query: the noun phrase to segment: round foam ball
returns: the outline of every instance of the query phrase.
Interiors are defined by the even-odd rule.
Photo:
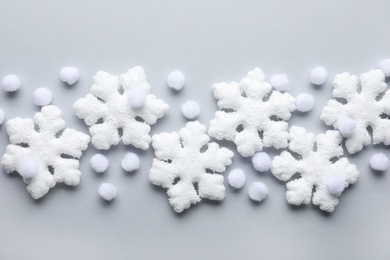
[[[198,103],[194,101],[187,101],[182,105],[181,109],[183,116],[189,119],[193,119],[199,116],[200,112],[200,107]]]
[[[389,160],[387,156],[385,154],[381,153],[376,153],[378,154],[374,154],[370,159],[370,165],[372,169],[379,171],[386,171],[389,167]]]
[[[382,60],[381,60],[379,64],[379,68],[381,69],[385,76],[386,77],[390,77],[390,59],[384,59]]]
[[[275,74],[277,75],[273,75],[270,80],[270,83],[274,89],[283,92],[288,91],[290,88],[289,84],[289,80],[286,74]]]
[[[49,105],[52,101],[52,92],[47,88],[39,88],[34,91],[33,96],[34,104],[35,104],[39,106],[44,106]]]
[[[147,97],[147,93],[145,89],[141,87],[135,87],[129,91],[128,97],[128,101],[130,106],[135,109],[139,109],[143,107],[145,105]]]
[[[184,74],[180,71],[178,70],[176,70],[170,73],[169,74],[167,78],[167,83],[169,87],[177,91],[181,90],[184,86],[185,82],[185,78]]]
[[[269,192],[267,187],[264,183],[260,182],[254,182],[250,187],[248,191],[248,194],[250,198],[251,199],[259,202],[265,199],[267,196]]]
[[[270,170],[271,166],[271,159],[267,153],[263,152],[257,152],[252,158],[252,162],[254,169],[261,172],[265,172]]]
[[[37,175],[38,171],[38,163],[33,157],[29,156],[22,158],[20,162],[19,161],[18,173],[24,178],[31,178]]]
[[[342,136],[347,138],[348,137],[352,136],[355,133],[356,129],[356,121],[353,119],[347,116],[341,116],[338,120],[338,129]]]
[[[2,84],[2,89],[7,92],[13,92],[18,90],[19,89],[20,89],[21,84],[20,80],[17,76],[13,74],[10,74],[6,76],[2,79],[1,86]]]
[[[60,79],[70,85],[72,85],[76,83],[79,79],[79,69],[74,67],[63,67],[60,71]]]
[[[122,168],[126,171],[131,172],[131,171],[138,170],[140,166],[140,161],[139,157],[135,153],[129,152],[123,157],[121,164]]]
[[[98,153],[91,157],[90,162],[91,167],[93,168],[95,172],[101,173],[106,171],[109,165],[109,161],[106,156],[103,155]]]
[[[228,182],[230,186],[236,189],[239,189],[243,187],[246,181],[246,176],[243,170],[236,168],[238,169],[234,169],[229,173],[228,178]]]
[[[326,69],[323,67],[319,66],[314,68],[313,68],[310,74],[310,80],[312,84],[317,85],[322,85],[327,81],[328,73]]]
[[[5,119],[5,113],[0,107],[0,125],[3,124],[3,123]]]
[[[328,191],[328,192],[337,197],[340,196],[343,191],[344,191],[346,182],[345,182],[344,178],[338,175],[334,174],[331,174],[327,177],[326,182],[326,187]]]
[[[313,107],[314,106],[315,100],[313,96],[307,93],[300,93],[296,98],[296,109],[301,112],[306,112],[310,111]]]
[[[109,183],[103,183],[99,186],[98,193],[103,199],[107,201],[111,201],[113,199],[117,196],[117,190],[115,186]]]

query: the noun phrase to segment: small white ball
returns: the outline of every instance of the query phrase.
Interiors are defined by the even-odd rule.
[[[98,153],[91,157],[90,162],[90,164],[92,168],[95,172],[101,173],[106,171],[109,165],[109,161],[106,156],[103,155]]]
[[[327,80],[328,74],[327,70],[323,67],[320,66],[318,67],[313,68],[310,74],[310,80],[312,84],[317,85],[323,85]]]
[[[372,169],[379,171],[386,171],[389,167],[389,160],[387,156],[385,154],[381,153],[376,153],[378,154],[374,154],[370,159],[370,165]]]
[[[180,71],[179,70],[175,70],[168,75],[167,79],[167,83],[169,87],[177,91],[181,90],[183,87],[185,83],[185,78],[184,74]]]
[[[38,162],[32,157],[28,156],[23,158],[22,158],[20,162],[19,163],[18,173],[24,178],[31,178],[37,175],[38,171]]]
[[[288,91],[290,88],[289,84],[289,80],[286,74],[275,74],[277,75],[273,75],[270,80],[270,83],[274,89],[279,91],[282,92]]]
[[[72,85],[76,83],[79,79],[79,69],[74,67],[63,67],[60,71],[60,79],[70,85]]]
[[[3,78],[1,84],[2,82],[2,89],[7,92],[13,92],[18,90],[19,89],[20,89],[21,84],[20,80],[17,76],[13,74],[9,74]]]
[[[296,109],[301,112],[306,112],[310,111],[313,107],[314,106],[315,100],[313,96],[307,93],[300,93],[296,98]]]
[[[228,182],[230,186],[236,189],[239,189],[243,187],[246,181],[246,176],[243,170],[236,168],[238,169],[234,169],[229,173],[228,178]]]
[[[189,119],[193,119],[199,116],[200,112],[200,107],[198,103],[194,101],[187,101],[182,105],[181,109],[183,116]]]
[[[254,182],[250,187],[248,191],[248,194],[250,198],[251,199],[259,202],[266,198],[269,192],[267,187],[264,183],[260,182]]]
[[[347,137],[346,138],[351,136],[355,133],[357,124],[355,120],[347,116],[341,116],[338,120],[338,129],[343,137]]]
[[[326,183],[326,187],[328,191],[328,192],[337,197],[340,196],[343,191],[344,191],[346,182],[345,182],[344,178],[338,175],[334,174],[330,174],[327,178]]]
[[[109,183],[103,183],[99,186],[98,193],[103,199],[107,201],[111,201],[113,199],[117,196],[117,190],[115,186]]]
[[[38,105],[39,106],[45,106],[49,105],[52,101],[52,92],[47,88],[39,88],[34,91],[33,96],[34,104]]]
[[[379,64],[379,68],[381,69],[385,76],[386,77],[390,77],[390,59],[384,59],[382,60],[381,60]]]
[[[122,168],[126,171],[130,172],[136,170],[138,170],[140,166],[140,161],[139,157],[135,153],[129,152],[123,157],[121,164]]]
[[[265,172],[270,170],[271,166],[271,159],[267,153],[263,152],[257,152],[252,158],[252,162],[254,169],[261,172]]]
[[[0,107],[0,125],[4,122],[5,118],[5,113]]]
[[[139,109],[143,107],[145,105],[147,97],[147,93],[145,89],[141,87],[135,87],[129,91],[128,97],[128,101],[130,106],[135,109]]]

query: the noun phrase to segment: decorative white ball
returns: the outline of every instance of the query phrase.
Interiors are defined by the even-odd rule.
[[[141,87],[135,87],[129,91],[128,97],[128,101],[130,106],[135,109],[139,109],[143,107],[145,105],[147,97],[147,93],[145,89]]]
[[[0,107],[0,125],[3,124],[3,123],[5,119],[5,113]]]
[[[19,89],[20,89],[21,84],[20,80],[17,76],[13,74],[10,74],[6,76],[2,79],[1,86],[2,84],[2,89],[7,92],[13,92],[18,90]]]
[[[44,106],[49,105],[52,101],[52,92],[47,88],[39,88],[34,91],[33,96],[34,104],[35,104],[39,106]]]
[[[390,59],[384,59],[382,60],[381,60],[379,64],[379,68],[381,69],[385,76],[386,77],[390,77]]]
[[[109,183],[103,183],[99,186],[98,193],[103,199],[107,201],[111,201],[113,199],[117,196],[117,190],[115,186]]]
[[[264,152],[257,152],[252,158],[252,162],[254,169],[261,172],[265,172],[270,170],[272,161],[268,154]]]
[[[313,96],[307,93],[300,93],[296,98],[296,109],[301,112],[306,112],[310,111],[313,107],[314,106],[315,100]]]
[[[254,182],[250,187],[248,191],[248,194],[250,198],[251,199],[259,202],[266,198],[269,192],[267,187],[264,183],[260,182]]]
[[[139,157],[135,153],[129,152],[123,157],[121,164],[122,168],[126,171],[130,172],[136,170],[138,170],[140,166],[140,161]]]
[[[338,120],[338,129],[343,137],[349,137],[351,136],[355,133],[357,124],[355,120],[347,116],[341,116]]]
[[[236,168],[238,169],[234,169],[229,173],[228,178],[228,182],[230,186],[236,189],[239,189],[243,187],[246,181],[246,176],[243,170]]]
[[[328,192],[337,197],[340,196],[343,191],[344,191],[346,182],[345,182],[344,178],[338,175],[334,174],[330,174],[327,178],[326,183],[326,187],[328,191]]]
[[[289,84],[289,80],[286,74],[275,74],[277,75],[273,75],[270,80],[270,83],[274,89],[279,91],[282,92],[288,91],[290,88]]]
[[[91,157],[90,162],[91,167],[93,168],[95,172],[101,173],[106,171],[109,165],[109,161],[106,156],[103,155],[98,153]]]
[[[18,173],[24,178],[31,178],[37,175],[38,169],[38,164],[36,160],[32,157],[31,156],[27,156],[27,157],[22,158],[20,162],[19,163]]]
[[[317,85],[323,85],[327,80],[328,74],[327,70],[323,67],[320,66],[318,67],[313,68],[310,74],[310,80],[312,84]]]
[[[187,101],[182,105],[181,109],[183,116],[189,119],[193,119],[199,116],[200,112],[200,107],[198,103],[194,101]]]
[[[179,70],[175,70],[168,75],[167,79],[167,83],[169,87],[177,91],[181,90],[183,87],[185,83],[185,78],[184,74],[180,71]]]
[[[60,71],[60,79],[70,85],[72,85],[76,83],[79,79],[79,69],[74,67],[63,67]]]
[[[386,171],[389,167],[389,160],[387,156],[385,154],[381,153],[376,153],[378,154],[374,154],[370,159],[370,165],[372,169],[379,171]]]

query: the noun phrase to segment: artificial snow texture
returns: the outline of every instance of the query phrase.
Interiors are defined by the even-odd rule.
[[[0,109],[0,125],[3,124],[3,123],[5,119],[5,114],[4,110]]]
[[[169,197],[169,201],[175,211],[179,213],[188,208],[193,204],[199,203],[203,197],[212,200],[223,200],[225,196],[224,177],[220,173],[224,172],[226,167],[232,163],[233,152],[225,148],[220,148],[217,143],[209,143],[210,138],[205,133],[207,128],[197,121],[187,123],[179,132],[164,133],[153,135],[153,140],[152,145],[155,151],[156,158],[153,161],[152,167],[149,173],[149,179],[152,184],[166,188]],[[201,148],[207,145],[207,149],[201,152]]]
[[[229,173],[228,178],[228,182],[230,186],[236,189],[238,189],[242,188],[245,184],[246,180],[246,176],[243,170],[236,168],[238,169],[234,169]]]
[[[144,150],[148,149],[151,138],[149,134],[152,125],[156,123],[157,119],[163,117],[169,107],[167,104],[150,93],[150,86],[148,82],[143,68],[138,66],[131,69],[126,73],[118,77],[102,71],[98,72],[95,76],[89,94],[75,102],[73,107],[77,116],[85,121],[89,127],[89,131],[92,136],[92,144],[98,149],[108,150],[112,145],[116,145],[121,141],[126,145],[131,145]],[[133,108],[128,101],[128,96],[131,91],[137,88],[143,88],[147,94],[144,106],[137,108]],[[124,94],[119,92],[122,87]],[[122,130],[122,137],[118,132]]]
[[[252,158],[252,164],[255,170],[262,172],[265,172],[270,170],[272,162],[271,159],[267,153],[263,152],[257,152]]]
[[[24,182],[28,184],[26,188],[34,199],[38,199],[44,196],[57,183],[64,183],[68,185],[74,186],[79,184],[81,172],[79,170],[79,159],[85,149],[87,149],[90,138],[88,135],[69,128],[65,129],[65,122],[62,118],[62,112],[58,107],[52,106],[45,106],[34,116],[34,120],[29,118],[28,119],[16,118],[12,119],[7,122],[7,131],[11,143],[7,146],[6,151],[1,160],[1,164],[7,173],[18,171],[25,162],[25,158],[34,158],[38,164],[38,168],[35,176],[31,178],[23,178]],[[40,129],[38,131],[34,129],[34,121]],[[56,135],[63,130],[62,134],[58,138]]]
[[[101,197],[102,198],[107,201],[111,201],[112,199],[116,198],[117,194],[117,190],[115,186],[109,183],[103,183],[99,186],[98,191],[98,193]]]
[[[199,116],[200,112],[200,107],[198,103],[194,101],[187,101],[182,105],[181,109],[183,116],[187,118],[188,119],[194,119]]]
[[[181,90],[184,86],[185,82],[185,78],[184,74],[180,71],[179,70],[175,70],[168,75],[167,79],[167,83],[169,87],[177,91]]]
[[[277,91],[273,91],[271,85],[265,81],[265,76],[259,67],[248,73],[246,77],[239,82],[223,83],[213,84],[214,97],[218,100],[218,105],[221,110],[216,112],[214,118],[210,122],[209,135],[219,140],[225,139],[233,142],[237,145],[237,149],[240,154],[245,157],[252,156],[256,151],[261,151],[263,147],[274,147],[278,149],[287,147],[288,141],[287,121],[291,116],[291,112],[295,111],[295,100],[290,94]],[[267,97],[267,101],[262,100]]]
[[[127,152],[129,153],[126,153],[121,162],[121,165],[124,170],[128,172],[134,171],[139,169],[140,165],[140,159],[137,154],[131,152]]]
[[[356,128],[353,134],[346,136],[346,147],[349,153],[352,154],[362,150],[364,146],[368,145],[372,142],[375,144],[383,143],[386,145],[390,145],[390,120],[385,117],[390,115],[390,91],[386,90],[387,88],[384,75],[381,70],[377,69],[368,72],[361,75],[360,80],[361,81],[360,92],[358,89],[358,78],[348,73],[337,74],[333,83],[334,88],[332,94],[336,100],[330,100],[327,105],[322,109],[321,119],[328,125],[332,125],[335,129],[339,128],[340,118],[347,117],[353,119],[356,123]],[[371,127],[372,131],[372,140],[366,127]],[[336,99],[343,99],[347,102],[341,102]]]
[[[34,104],[40,106],[45,106],[49,105],[52,101],[52,92],[47,88],[39,88],[34,91],[33,96]]]
[[[9,92],[13,92],[18,90],[19,89],[20,89],[21,84],[20,80],[17,76],[13,74],[9,74],[4,77],[1,82],[2,88],[4,91]]]
[[[379,64],[379,68],[381,69],[385,76],[386,77],[390,77],[390,59],[384,59],[382,60],[381,60]]]
[[[343,154],[343,150],[341,146],[342,141],[342,137],[338,131],[330,130],[323,134],[316,136],[311,133],[307,133],[305,129],[301,127],[293,126],[290,130],[289,145],[288,147],[290,151],[283,151],[280,156],[273,158],[271,171],[278,179],[287,182],[287,191],[286,196],[288,203],[295,205],[308,204],[312,201],[316,205],[322,210],[332,213],[339,202],[338,197],[339,194],[332,194],[328,188],[328,180],[329,176],[337,176],[344,181],[344,189],[357,181],[359,173],[355,165],[349,163],[348,159],[344,157],[340,158]],[[300,178],[289,181],[295,174],[299,174]]]
[[[90,161],[90,165],[91,167],[95,172],[100,173],[104,172],[108,169],[109,163],[109,161],[107,157],[103,155],[98,153],[91,157]]]
[[[270,83],[275,90],[282,92],[288,91],[290,88],[289,84],[289,80],[286,74],[275,74],[277,75],[273,75],[270,80]]]
[[[296,98],[296,110],[302,112],[307,112],[311,110],[314,106],[315,102],[315,100],[313,96],[307,93],[300,93]]]
[[[389,167],[389,160],[387,156],[385,154],[381,153],[376,153],[378,154],[374,154],[370,159],[370,165],[373,170],[380,171],[386,171]]]
[[[310,74],[310,82],[315,85],[319,85],[318,86],[322,85],[326,82],[328,77],[328,73],[326,69],[323,67],[320,66],[318,67],[313,68]]]
[[[253,200],[259,202],[265,199],[269,193],[268,187],[263,183],[261,182],[254,182],[249,188],[248,193],[249,197]]]
[[[61,80],[69,85],[72,85],[76,83],[79,79],[79,69],[74,67],[63,67],[60,71],[60,78]]]

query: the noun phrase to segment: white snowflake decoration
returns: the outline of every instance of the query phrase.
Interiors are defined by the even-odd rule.
[[[144,150],[148,149],[151,138],[149,134],[152,125],[156,123],[157,119],[162,117],[170,107],[167,104],[150,93],[150,86],[148,82],[143,68],[138,66],[129,70],[127,73],[118,77],[102,71],[98,72],[94,77],[94,81],[89,94],[75,102],[73,106],[77,116],[85,121],[86,124],[90,127],[89,131],[92,136],[92,144],[98,149],[108,150],[112,145],[117,145],[121,140],[126,145],[131,145]],[[140,107],[133,107],[129,104],[128,97],[134,89],[137,93],[141,90],[146,91],[146,98],[143,103],[135,97],[133,101]],[[123,88],[123,94],[120,93],[120,88]],[[122,137],[118,132],[122,130]]]
[[[23,179],[27,186],[28,191],[34,199],[38,199],[44,196],[57,183],[63,183],[74,186],[79,184],[81,172],[79,170],[79,159],[82,155],[82,151],[86,149],[90,140],[89,136],[85,134],[69,128],[65,129],[65,122],[62,118],[62,112],[58,107],[52,106],[44,106],[40,112],[35,114],[34,119],[29,119],[16,118],[12,119],[7,122],[7,131],[11,144],[7,145],[6,152],[1,159],[1,163],[7,173],[16,172],[20,169],[21,162],[27,158],[34,158],[37,167],[37,171],[33,177]],[[34,130],[34,121],[39,126],[39,131]],[[61,130],[63,130],[61,135],[57,137]]]
[[[309,204],[312,200],[314,205],[318,205],[321,210],[332,212],[339,202],[338,197],[345,188],[356,182],[359,174],[355,165],[349,163],[348,158],[338,158],[343,154],[343,150],[341,146],[342,138],[338,131],[328,131],[324,134],[316,136],[311,133],[307,133],[304,128],[293,126],[290,130],[289,145],[288,147],[291,152],[283,151],[280,156],[276,156],[272,162],[272,172],[279,180],[288,181],[286,196],[288,203],[296,205]],[[338,187],[338,192],[334,192],[333,179],[339,180],[342,185],[341,189]],[[302,177],[289,181],[297,172]],[[293,156],[294,152],[298,155],[298,159]]]
[[[246,157],[251,156],[257,151],[261,151],[263,147],[269,147],[282,148],[287,147],[288,132],[287,129],[288,123],[286,122],[291,116],[291,112],[295,110],[295,99],[289,94],[273,90],[270,84],[265,81],[265,76],[260,68],[257,68],[247,74],[239,83],[235,82],[227,83],[225,82],[213,85],[214,96],[218,99],[218,105],[221,110],[216,112],[214,119],[210,121],[209,135],[219,140],[225,139],[234,142],[237,146],[237,150],[241,155]]]
[[[225,148],[220,148],[217,143],[208,143],[210,139],[205,133],[207,128],[197,121],[190,122],[177,133],[163,133],[154,135],[152,145],[155,150],[155,154],[157,158],[153,159],[153,164],[149,174],[149,179],[151,183],[168,189],[169,202],[173,207],[175,211],[179,213],[200,201],[202,197],[212,200],[222,200],[225,196],[224,178],[221,174],[217,174],[225,171],[225,167],[232,163],[233,152]],[[201,153],[201,148],[207,144],[207,150]]]
[[[363,147],[371,143],[371,138],[366,128],[371,126],[373,134],[373,143],[378,144],[382,142],[386,145],[390,145],[390,120],[383,117],[390,116],[390,92],[388,89],[382,98],[378,98],[386,89],[385,76],[381,70],[372,70],[361,75],[361,89],[359,93],[358,88],[358,78],[348,73],[343,73],[336,76],[333,83],[334,87],[332,94],[334,98],[343,99],[347,102],[344,104],[336,100],[330,100],[327,105],[322,110],[321,118],[327,125],[331,125],[338,130],[340,119],[344,117],[350,118],[356,122],[356,128],[353,134],[347,137],[346,143],[346,147],[349,153],[353,154],[363,149]]]

